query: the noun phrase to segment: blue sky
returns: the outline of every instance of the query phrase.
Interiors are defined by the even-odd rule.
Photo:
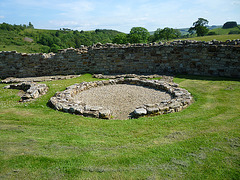
[[[128,33],[132,27],[140,26],[144,27],[150,31],[154,31],[158,28],[170,27],[173,28],[180,28],[189,27],[200,17],[205,18],[209,21],[209,25],[221,25],[227,21],[237,21],[240,25],[240,0],[0,0],[0,23],[4,22],[12,24],[27,24],[31,22],[35,28],[48,29],[53,29],[68,28],[76,30],[113,29]]]

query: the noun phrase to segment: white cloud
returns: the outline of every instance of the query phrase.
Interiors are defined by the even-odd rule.
[[[126,32],[130,31],[131,27],[138,26],[144,27],[151,31],[159,28],[170,27],[174,28],[189,27],[200,17],[206,18],[209,22],[209,25],[216,24],[222,24],[230,19],[240,22],[240,11],[239,13],[240,0],[176,0],[122,0],[118,1],[114,0],[10,0],[0,0],[0,11],[9,18],[13,19],[13,23],[19,24],[15,21],[18,17],[20,23],[30,21],[37,24],[43,28],[49,26],[48,28],[58,29],[64,27],[72,29],[85,30],[101,28],[114,29]],[[1,20],[5,16],[0,16]],[[20,8],[12,8],[14,7],[22,7]]]
[[[75,19],[79,17],[80,16],[87,15],[86,13],[90,12],[94,10],[94,4],[88,1],[75,1],[70,3],[63,2],[65,3],[58,3],[55,8],[62,12],[61,15]]]
[[[69,3],[60,3],[54,8],[58,8],[61,12],[61,17],[64,21],[58,21],[58,25],[69,25],[72,29],[76,28],[85,30],[89,29],[104,28],[116,29],[125,32],[130,32],[131,27],[138,26],[144,27],[151,31],[158,28],[171,27],[173,28],[190,27],[200,16],[209,20],[209,25],[214,24],[220,24],[224,23],[226,14],[222,12],[232,8],[225,0],[215,0],[211,1],[207,0],[198,0],[194,1],[188,0],[181,1],[173,0],[166,1],[158,0],[160,1],[148,0],[128,1],[123,0],[116,2],[103,0],[99,2],[87,1],[81,1]]]
[[[50,20],[49,23],[55,26],[65,27],[68,26],[74,26],[80,24],[76,21],[67,21],[63,20],[65,21],[55,20]]]
[[[240,1],[238,0],[236,0],[231,3],[234,5],[240,6]]]
[[[4,19],[6,17],[1,15],[0,14],[0,19]]]

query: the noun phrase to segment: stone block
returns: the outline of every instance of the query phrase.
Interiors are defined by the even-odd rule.
[[[159,108],[155,107],[150,107],[148,108],[147,109],[147,114],[157,114],[159,112]]]
[[[135,117],[143,116],[147,114],[147,110],[144,108],[138,108],[140,109],[135,109],[133,113],[134,114],[134,118]]]
[[[89,117],[98,118],[99,116],[99,112],[97,111],[84,111],[83,114],[83,116]]]
[[[100,110],[99,113],[99,118],[106,119],[110,119],[111,118],[111,114],[110,110]]]

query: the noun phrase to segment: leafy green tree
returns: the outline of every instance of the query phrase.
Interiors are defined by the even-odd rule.
[[[32,23],[30,21],[29,24],[27,27],[27,28],[32,29],[34,29],[34,27]]]
[[[181,34],[180,31],[175,29],[166,27],[167,28],[162,29],[158,28],[154,33],[154,37],[153,39],[154,41],[163,40],[167,40],[174,39],[180,37]]]
[[[39,41],[37,42],[43,45],[46,45],[50,47],[54,44],[53,37],[49,34],[46,33],[42,34],[42,35]]]
[[[198,20],[197,21],[193,23],[193,27],[190,27],[188,31],[191,35],[192,34],[195,32],[197,33],[197,36],[203,36],[207,34],[209,30],[205,25],[209,24],[208,23],[208,20],[207,20],[203,18],[198,18]]]
[[[133,27],[130,32],[129,37],[128,35],[129,39],[129,42],[132,43],[146,43],[148,40],[148,36],[149,38],[150,34],[147,29],[146,29],[142,27]]]
[[[128,43],[127,35],[123,33],[121,34],[117,34],[114,38],[112,42],[115,43],[120,44],[124,44]]]
[[[57,53],[59,49],[61,49],[58,45],[54,44],[53,44],[50,49],[51,52]]]
[[[228,21],[230,22],[226,22],[223,26],[222,28],[225,29],[231,28],[238,27],[237,24],[237,22],[233,21]]]
[[[48,53],[50,51],[50,47],[48,46],[41,46],[40,50],[41,48],[41,52]]]

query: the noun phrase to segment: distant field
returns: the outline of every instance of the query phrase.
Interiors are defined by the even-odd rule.
[[[209,31],[210,32],[214,32],[218,35],[226,35],[230,33],[232,31],[240,31],[240,26],[237,26],[239,27],[225,29],[221,28],[217,28]]]
[[[240,83],[237,79],[193,76],[180,76],[173,78],[175,82],[192,93],[195,102],[186,109],[180,112],[158,116],[126,120],[106,120],[84,117],[56,111],[47,106],[48,99],[56,93],[75,83],[95,80],[88,73],[78,78],[48,82],[46,82],[50,89],[48,93],[35,101],[26,103],[19,103],[18,90],[2,89],[5,85],[0,83],[0,179],[100,179],[177,179],[197,180],[208,179],[216,179],[237,180],[240,176],[240,101]]]
[[[216,40],[220,41],[233,40],[240,39],[240,34],[234,34],[230,35],[213,35],[209,36],[197,37],[189,38],[179,39],[182,40],[189,40],[204,41],[210,41],[215,39]],[[177,40],[175,39],[171,41]]]

